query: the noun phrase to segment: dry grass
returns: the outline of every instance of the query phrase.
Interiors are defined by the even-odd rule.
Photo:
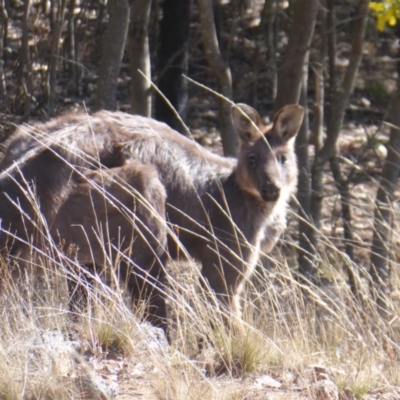
[[[46,224],[38,218],[42,225],[46,251],[31,248],[32,260],[43,270],[40,279],[35,279],[29,271],[16,282],[10,272],[10,259],[5,258],[0,262],[2,271],[0,309],[2,324],[0,335],[0,399],[79,399],[140,398],[164,400],[203,399],[258,399],[272,391],[276,399],[320,398],[317,386],[322,382],[332,382],[343,398],[364,398],[375,391],[400,393],[400,327],[398,299],[388,299],[391,315],[383,316],[377,312],[369,292],[368,275],[364,274],[359,283],[362,290],[362,301],[355,299],[348,287],[342,271],[348,266],[357,269],[329,236],[321,237],[318,262],[328,283],[320,287],[301,284],[295,279],[295,264],[294,259],[275,252],[268,270],[260,266],[247,286],[243,300],[243,321],[233,321],[229,329],[224,322],[224,314],[212,293],[207,293],[200,284],[200,268],[192,261],[168,264],[169,288],[167,292],[171,343],[167,344],[162,332],[143,323],[146,308],[143,302],[132,308],[113,273],[110,286],[105,284],[101,276],[93,275],[94,285],[88,291],[88,306],[70,312],[66,279],[73,279],[85,286],[82,276],[88,273],[59,251],[58,247],[47,236]],[[257,378],[267,376],[276,381],[276,385],[260,383]],[[398,289],[399,275],[393,275],[394,288]]]
[[[320,379],[314,366],[324,369],[325,378],[334,382],[340,393],[351,393],[358,399],[378,388],[393,390],[400,385],[399,350],[400,337],[398,311],[393,308],[391,320],[379,316],[370,300],[365,282],[364,304],[360,304],[353,298],[340,272],[326,264],[331,282],[322,288],[300,286],[285,262],[276,264],[270,271],[259,269],[245,291],[243,324],[236,322],[237,328],[226,329],[220,312],[213,302],[207,301],[198,282],[198,266],[189,263],[169,265],[170,283],[169,301],[172,344],[168,346],[160,333],[143,324],[143,307],[131,310],[120,290],[110,288],[99,280],[90,294],[90,307],[74,315],[69,311],[65,279],[71,273],[69,267],[49,270],[39,282],[32,280],[15,285],[3,264],[2,297],[1,301],[2,327],[0,341],[0,399],[48,399],[119,398],[118,393],[123,384],[117,378],[114,390],[96,369],[95,364],[111,358],[123,359],[125,363],[145,364],[148,371],[142,375],[149,385],[146,396],[160,400],[177,399],[244,399],[243,387],[249,379],[267,374],[281,382],[290,394],[293,388],[301,388],[308,397],[313,399],[312,384]],[[337,251],[336,261],[348,262],[345,255]],[[232,382],[232,387],[222,384],[228,377]],[[237,378],[244,379],[242,384],[237,384]]]

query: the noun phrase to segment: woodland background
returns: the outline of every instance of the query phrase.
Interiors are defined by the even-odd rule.
[[[195,280],[180,287],[180,277],[190,273],[172,265],[171,301],[174,340],[173,346],[161,345],[126,307],[120,294],[103,284],[94,295],[96,313],[82,312],[77,324],[55,290],[48,291],[50,304],[25,301],[17,289],[3,283],[8,270],[1,259],[2,287],[8,290],[0,299],[2,326],[0,333],[0,399],[143,398],[166,400],[209,399],[399,399],[400,287],[399,175],[400,171],[400,55],[399,0],[155,0],[0,0],[0,151],[17,124],[40,122],[70,111],[94,112],[100,109],[118,110],[155,117],[222,155],[236,156],[236,141],[230,119],[230,102],[244,102],[256,108],[266,118],[287,103],[301,103],[308,111],[295,145],[300,167],[297,197],[292,200],[289,228],[270,257],[265,254],[244,295],[246,335],[227,331],[210,303],[199,301]],[[198,337],[207,338],[208,343],[199,354]],[[70,277],[71,268],[59,273]]]
[[[115,0],[107,2],[91,0],[0,0],[0,93],[1,131],[3,139],[14,129],[14,123],[44,120],[69,110],[84,108],[90,112],[103,108],[141,114],[164,121],[184,134],[190,132],[203,143],[215,143],[216,131],[220,134],[224,154],[235,156],[236,142],[229,118],[230,101],[249,103],[266,116],[287,103],[299,102],[309,110],[297,142],[297,150],[300,167],[298,201],[297,265],[301,277],[316,282],[321,268],[316,258],[327,182],[335,182],[342,220],[340,242],[351,261],[356,261],[351,268],[344,266],[353,292],[357,297],[360,277],[366,278],[378,290],[374,294],[384,308],[393,283],[391,260],[397,258],[391,235],[396,199],[394,191],[400,167],[398,156],[400,115],[400,95],[397,90],[399,36],[397,27],[377,30],[376,19],[370,16],[369,1],[344,0],[340,1],[224,0],[152,0]],[[380,180],[373,222],[369,226],[374,233],[367,241],[355,234],[351,195],[359,189],[360,182]],[[379,20],[381,29],[396,24],[396,1],[381,2],[386,8]],[[348,139],[345,148],[340,148],[342,127],[348,121],[364,130],[361,138]],[[370,249],[370,259],[357,259],[361,249]],[[206,86],[226,97],[219,97],[199,85]],[[375,198],[376,187],[366,194]],[[366,152],[370,154],[369,165],[365,166]],[[388,126],[392,128],[389,139]]]

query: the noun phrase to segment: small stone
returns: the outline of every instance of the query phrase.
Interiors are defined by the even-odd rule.
[[[266,388],[264,387],[274,388],[278,389],[279,388],[283,385],[275,379],[268,375],[263,375],[256,380],[255,385],[258,388]]]

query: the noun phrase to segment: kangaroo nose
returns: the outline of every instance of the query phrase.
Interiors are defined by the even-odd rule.
[[[263,200],[267,202],[271,202],[275,201],[279,198],[280,192],[280,188],[275,185],[274,183],[270,182],[264,182],[261,188],[261,192]]]

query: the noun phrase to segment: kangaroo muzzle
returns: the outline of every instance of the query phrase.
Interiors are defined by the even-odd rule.
[[[277,201],[280,195],[280,190],[282,189],[272,182],[267,181],[269,182],[264,182],[261,187],[261,195],[264,201],[269,202],[273,202]]]

